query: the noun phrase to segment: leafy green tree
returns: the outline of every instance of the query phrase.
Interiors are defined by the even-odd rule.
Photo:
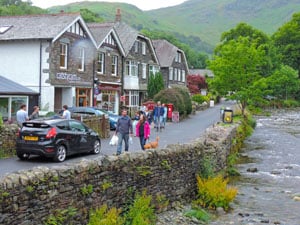
[[[162,90],[164,89],[164,83],[162,75],[160,72],[159,72],[155,74],[151,73],[149,77],[147,89],[148,94],[148,98],[151,99],[153,98],[155,94],[156,94]]]
[[[240,36],[239,38],[230,40],[221,46],[219,48],[217,54],[213,56],[213,59],[209,61],[209,68],[213,71],[215,76],[214,79],[209,80],[209,87],[216,91],[223,96],[227,95],[230,98],[236,100],[240,103],[242,114],[245,115],[245,110],[253,94],[254,83],[262,77],[260,69],[265,57],[265,49],[261,46],[257,46],[256,42],[251,42],[249,37],[244,37]]]
[[[267,76],[271,74],[277,67],[277,65],[279,65],[275,50],[272,44],[270,39],[266,34],[261,31],[257,29],[255,29],[249,25],[245,23],[240,23],[234,28],[228,31],[223,33],[221,36],[221,41],[222,43],[218,46],[217,46],[215,50],[215,54],[218,54],[219,49],[226,45],[229,41],[233,40],[237,40],[241,37],[247,37],[250,43],[251,43],[258,48],[263,49],[265,52],[265,57],[262,58],[263,61],[259,64],[260,70],[260,74],[264,76]]]
[[[32,6],[30,1],[24,2],[20,0],[13,0],[15,1],[9,0],[0,0],[0,16],[7,16],[22,15],[39,14],[48,13],[48,11],[46,10],[40,9],[42,8]]]
[[[100,22],[98,23],[104,22],[104,19],[102,18],[97,14],[87,9],[80,9],[80,13],[82,17],[86,23],[95,22]]]
[[[280,99],[286,99],[284,100],[291,99],[289,98],[295,99],[296,96],[300,89],[300,81],[298,77],[297,71],[288,66],[282,66],[281,68],[275,71],[272,75],[267,78],[267,82],[269,86],[269,89],[272,90],[271,95],[276,97]]]
[[[277,48],[280,55],[280,59],[282,60],[282,63],[288,65],[294,69],[298,71],[298,75],[300,78],[300,13],[295,13],[290,21],[286,23],[276,31],[272,37],[273,38],[275,47]]]

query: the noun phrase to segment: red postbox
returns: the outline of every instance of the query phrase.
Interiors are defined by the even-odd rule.
[[[174,105],[170,103],[165,105],[167,106],[167,119],[172,119],[172,114],[174,109]]]
[[[150,111],[154,110],[155,104],[155,102],[153,101],[148,101],[142,104],[142,105],[148,108],[149,112]]]

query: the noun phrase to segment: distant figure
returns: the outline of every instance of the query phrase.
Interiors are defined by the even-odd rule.
[[[26,112],[27,106],[24,104],[22,104],[16,114],[17,123],[20,128],[23,126],[23,122],[28,121],[29,119],[27,111]]]
[[[29,117],[30,120],[33,120],[38,118],[39,116],[39,106],[34,106],[33,109],[34,109],[32,113]]]
[[[120,155],[122,152],[122,143],[124,139],[125,145],[125,152],[128,152],[129,146],[129,135],[133,135],[132,123],[131,119],[127,114],[127,110],[125,109],[123,109],[121,115],[121,116],[118,120],[115,133],[118,137],[117,155]]]
[[[162,102],[158,101],[156,107],[154,108],[153,115],[155,123],[155,128],[156,126],[157,131],[161,130],[163,124],[162,123],[163,121],[164,109],[161,105],[161,103]]]
[[[167,108],[165,104],[163,102],[162,106],[164,109],[163,120],[162,125],[165,129],[167,118]]]
[[[140,114],[140,118],[136,126],[136,136],[139,137],[140,141],[140,143],[142,150],[145,150],[144,146],[146,143],[147,139],[149,139],[150,135],[150,126],[144,114]]]
[[[152,112],[147,108],[146,107],[145,113],[147,120],[150,126],[151,126],[153,118]]]
[[[67,119],[71,119],[71,114],[69,110],[68,111],[68,106],[66,105],[63,106],[63,111],[62,118]]]

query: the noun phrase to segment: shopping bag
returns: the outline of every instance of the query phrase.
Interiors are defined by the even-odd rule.
[[[118,136],[117,135],[113,135],[109,143],[109,145],[115,146],[116,144],[117,146],[118,140]]]

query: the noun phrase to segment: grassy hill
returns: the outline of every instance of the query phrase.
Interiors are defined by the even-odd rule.
[[[124,3],[92,2],[82,2],[70,4],[63,6],[52,7],[48,9],[51,12],[59,12],[61,9],[67,12],[76,11],[85,8],[96,13],[107,21],[112,21],[115,19],[116,9],[121,8],[122,20],[139,30],[143,28],[154,30],[161,30],[174,33],[183,43],[187,40],[183,35],[194,40],[194,44],[198,50],[199,46],[207,52],[215,46],[218,42],[222,33],[234,27],[241,22],[245,22],[258,29],[270,35],[278,29],[283,24],[291,19],[292,15],[296,12],[300,12],[300,0],[189,0],[179,5],[160,9],[147,11],[143,11],[132,5]]]

